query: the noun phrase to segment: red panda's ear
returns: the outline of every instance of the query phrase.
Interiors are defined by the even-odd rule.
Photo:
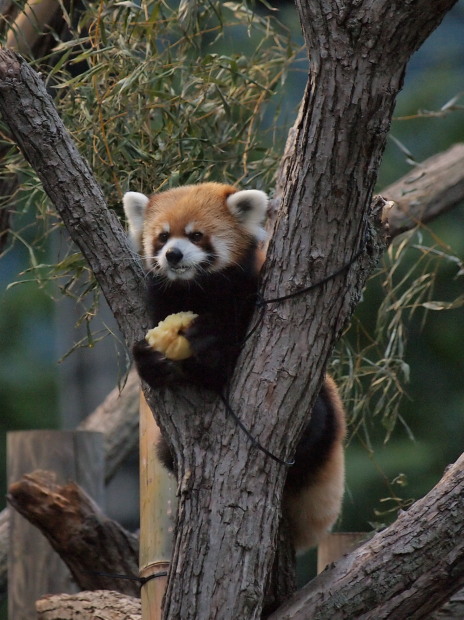
[[[226,201],[227,206],[232,215],[259,241],[265,240],[266,235],[263,226],[267,216],[268,200],[268,196],[263,192],[259,190],[242,190],[234,193],[229,196]]]
[[[123,206],[126,217],[127,218],[129,238],[134,249],[141,252],[142,246],[142,236],[145,213],[149,198],[143,194],[136,192],[126,192],[123,198]]]

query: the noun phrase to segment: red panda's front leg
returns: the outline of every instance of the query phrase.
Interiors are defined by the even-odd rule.
[[[190,381],[219,393],[222,393],[233,373],[237,357],[241,350],[248,322],[248,316],[253,307],[250,303],[243,306],[238,313],[237,307],[230,311],[231,304],[224,299],[224,310],[213,313],[204,313],[198,316],[184,332],[185,337],[189,340],[193,353],[193,357],[185,361],[185,369]]]
[[[163,354],[153,349],[145,339],[134,344],[133,349],[133,355],[139,376],[153,389],[168,385],[177,383],[181,380],[182,374],[182,370],[179,362],[167,359]]]
[[[189,383],[220,392],[230,374],[235,356],[232,356],[232,348],[224,336],[224,328],[214,316],[207,313],[196,318],[188,328],[182,331],[182,335],[186,337],[190,344],[193,354],[190,358],[180,361],[169,359],[162,353],[157,351],[144,339],[133,346],[133,354],[138,372],[142,379],[155,389],[163,386],[184,383]]]
[[[219,365],[224,354],[224,328],[216,317],[209,313],[199,315],[183,333],[189,342],[193,351],[193,355],[198,364],[207,368],[215,369]]]

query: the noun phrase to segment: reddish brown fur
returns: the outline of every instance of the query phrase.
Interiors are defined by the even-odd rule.
[[[185,228],[188,224],[195,223],[195,229],[204,233],[206,243],[208,238],[215,237],[226,243],[231,255],[231,263],[239,260],[245,253],[251,242],[251,235],[231,214],[226,204],[226,198],[238,190],[232,186],[212,182],[175,188],[151,196],[146,210],[144,236],[148,236],[153,241],[163,229],[163,225],[169,224],[171,237],[185,237]],[[152,249],[144,248],[147,256],[152,254]]]
[[[307,549],[315,545],[326,536],[339,516],[344,492],[344,449],[343,444],[346,432],[345,412],[335,381],[327,374],[324,381],[327,393],[336,417],[336,434],[327,460],[312,480],[310,485],[301,492],[293,493],[287,489],[284,493],[284,506],[290,522],[293,540],[297,550]]]

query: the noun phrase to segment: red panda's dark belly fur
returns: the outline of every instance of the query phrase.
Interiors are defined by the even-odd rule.
[[[224,330],[224,341],[231,344],[238,345],[242,342],[250,316],[253,311],[256,300],[257,277],[251,274],[247,276],[238,267],[214,274],[208,274],[203,281],[201,278],[194,281],[176,282],[170,282],[165,279],[154,276],[148,276],[148,305],[153,326],[155,326],[169,315],[179,312],[190,311],[201,316],[207,314],[214,318],[215,322],[219,322]]]
[[[232,372],[235,360],[246,336],[247,328],[256,303],[258,276],[255,269],[256,248],[251,247],[241,264],[221,271],[206,274],[191,280],[181,281],[172,281],[148,273],[148,304],[153,327],[171,314],[184,311],[190,311],[198,315],[191,328],[186,331],[186,335],[191,342],[194,356],[181,363],[185,373],[185,379],[208,388],[221,392]]]

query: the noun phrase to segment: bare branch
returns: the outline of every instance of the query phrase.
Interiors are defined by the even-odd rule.
[[[394,201],[395,205],[385,214],[388,220],[390,236],[394,237],[412,228],[421,223],[426,223],[440,215],[452,209],[464,200],[464,144],[456,144],[448,150],[433,156],[418,165],[409,173],[385,189],[381,193],[386,199]]]
[[[292,620],[358,618],[394,618],[398,620],[428,617],[464,585],[464,541],[462,534],[464,507],[464,455],[462,455],[429,494],[401,513],[395,523],[368,542],[345,557],[308,584],[271,616],[269,620]]]
[[[106,576],[97,573],[122,574],[138,578],[138,540],[134,535],[127,532],[118,524],[104,516],[96,504],[74,482],[58,487],[54,481],[54,476],[49,472],[35,472],[24,476],[21,480],[10,485],[8,496],[9,503],[23,516],[40,529],[52,546],[66,563],[79,586],[84,589],[110,589],[135,596],[139,595],[139,582]]]

